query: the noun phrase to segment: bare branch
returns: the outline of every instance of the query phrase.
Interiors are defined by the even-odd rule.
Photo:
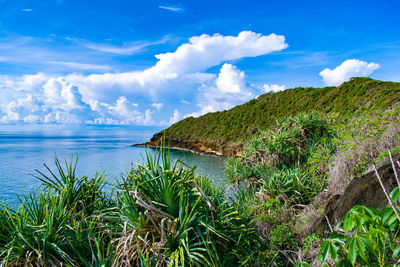
[[[400,221],[400,216],[387,190],[385,187],[381,178],[375,164],[373,162],[373,166],[375,170],[376,175],[385,194],[388,200],[390,205],[393,209],[399,221]]]
[[[327,216],[324,214],[325,218],[327,222],[331,232],[333,232],[333,230],[332,225],[331,225],[329,220]]]
[[[392,150],[388,149],[389,154],[392,166],[395,176],[398,186],[400,187],[400,182],[397,171],[392,155],[391,151]]]
[[[219,211],[218,209],[210,200],[205,194],[201,188],[194,179],[193,181],[194,185],[195,185],[197,190],[204,199],[206,200],[207,204],[211,210]]]

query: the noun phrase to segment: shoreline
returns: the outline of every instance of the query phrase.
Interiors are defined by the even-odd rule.
[[[226,156],[220,155],[213,151],[201,151],[188,148],[184,147],[174,146],[165,146],[167,149],[179,151],[187,151],[192,153],[197,154],[204,156],[212,157],[217,158],[226,159]],[[146,147],[155,149],[160,147],[157,145],[152,145],[144,143],[145,144],[132,144],[131,147]]]

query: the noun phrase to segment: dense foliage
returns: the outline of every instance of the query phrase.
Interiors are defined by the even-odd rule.
[[[360,114],[354,117],[340,115],[333,113],[326,115],[317,112],[301,113],[293,117],[287,117],[277,121],[275,126],[263,131],[258,135],[252,136],[244,146],[242,154],[237,157],[227,159],[226,168],[226,175],[229,183],[236,185],[246,184],[239,189],[242,196],[240,200],[247,207],[241,209],[241,213],[251,219],[256,226],[258,231],[268,243],[266,265],[291,266],[298,262],[298,266],[309,266],[309,262],[317,262],[317,252],[326,233],[317,233],[305,238],[302,243],[298,242],[298,230],[308,223],[303,210],[305,206],[309,204],[314,207],[323,207],[324,203],[321,194],[329,197],[343,191],[352,178],[362,175],[373,162],[380,164],[387,159],[387,147],[393,147],[392,153],[400,152],[400,123],[398,115],[399,109],[390,109],[384,112]],[[360,206],[350,211],[344,219],[345,233],[341,234],[333,233],[328,241],[323,242],[319,259],[324,262],[329,258],[329,263],[336,263],[340,266],[352,266],[355,262],[361,266],[381,264],[397,253],[397,241],[398,221],[390,207],[380,211],[372,208]],[[361,230],[354,236],[356,222]],[[314,254],[310,257],[303,254],[310,254],[313,249]],[[299,259],[308,259],[300,262]],[[358,250],[360,254],[353,252]],[[353,225],[350,230],[349,224]]]
[[[381,210],[378,210],[371,207],[359,206],[354,206],[345,216],[341,224],[342,232],[333,232],[327,240],[323,242],[317,260],[340,266],[392,266],[398,262],[394,259],[398,258],[400,251],[400,243],[399,229],[400,223],[392,207],[387,207]],[[400,195],[397,187],[391,195],[394,202],[397,201]]]
[[[164,131],[166,140],[190,141],[210,140],[222,143],[244,142],[243,151],[239,156],[226,159],[226,181],[236,187],[234,196],[226,196],[224,187],[214,185],[208,178],[196,175],[195,168],[178,161],[173,162],[162,147],[153,155],[148,153],[137,167],[128,170],[114,190],[106,192],[107,180],[105,174],[99,173],[92,178],[76,176],[77,161],[66,162],[65,169],[56,158],[56,173],[47,167],[48,174],[37,172],[42,185],[34,192],[20,196],[20,207],[9,207],[4,203],[0,205],[0,260],[2,266],[235,266],[307,266],[317,262],[340,266],[386,266],[399,258],[399,223],[392,208],[378,209],[355,205],[331,233],[313,233],[299,242],[298,229],[300,223],[307,224],[306,206],[323,217],[323,206],[330,196],[341,193],[351,179],[362,175],[374,161],[379,164],[387,160],[386,147],[392,147],[392,153],[400,153],[400,83],[378,81],[367,78],[355,78],[339,87],[313,88],[299,88],[260,96],[256,99],[227,111],[208,114],[197,119],[187,118]],[[400,194],[398,189],[392,193],[393,201],[398,201]]]
[[[160,150],[153,156],[148,152],[145,160],[135,168],[130,170],[118,186],[117,194],[106,194],[103,189],[106,183],[103,174],[93,178],[77,177],[75,173],[76,162],[67,164],[65,170],[56,159],[58,173],[53,172],[48,167],[49,175],[41,173],[38,177],[43,184],[37,191],[21,197],[21,206],[15,209],[3,204],[0,210],[0,259],[2,266],[128,266],[231,266],[243,264],[251,265],[262,260],[264,241],[238,212],[232,203],[227,202],[223,189],[215,186],[206,178],[196,176],[193,169],[179,162],[172,162],[167,151]]]
[[[326,187],[327,176],[315,175],[309,168],[309,159],[315,160],[315,154],[322,149],[327,150],[328,156],[334,153],[336,147],[333,143],[337,135],[330,118],[320,113],[313,112],[308,114],[301,113],[293,117],[288,117],[277,121],[276,125],[256,136],[252,137],[244,147],[243,152],[239,157],[227,159],[226,168],[226,176],[230,183],[238,185],[244,183],[248,185],[247,189],[241,188],[240,192],[248,195],[247,205],[251,208],[244,212],[258,226],[258,230],[269,243],[269,264],[277,266],[287,266],[294,265],[296,253],[299,248],[293,229],[296,222],[295,217],[301,207],[309,203],[319,193]]]
[[[122,221],[125,222],[123,234],[118,241],[117,249],[119,253],[117,259],[121,266],[125,264],[135,265],[138,259],[146,265],[170,265],[179,266],[190,265],[225,266],[250,263],[257,259],[257,254],[261,247],[263,242],[252,227],[246,226],[246,222],[241,218],[233,206],[228,203],[221,187],[216,187],[206,178],[196,177],[193,169],[178,162],[172,163],[167,153],[162,151],[153,157],[148,152],[145,162],[129,172],[121,187],[120,201]]]
[[[299,111],[308,113],[314,111],[318,111],[324,113],[338,113],[353,116],[357,113],[385,110],[399,102],[400,96],[400,83],[379,81],[368,78],[355,78],[337,87],[313,88],[295,88],[276,93],[270,93],[264,94],[242,105],[237,106],[229,110],[207,114],[198,118],[189,117],[173,125],[158,135],[160,138],[165,135],[166,140],[189,141],[196,141],[200,140],[214,142],[225,143],[242,142],[247,140],[261,129],[267,129],[275,124],[275,120],[290,116],[295,116]]]
[[[310,173],[306,165],[312,154],[318,149],[330,147],[330,155],[336,150],[333,145],[329,146],[335,136],[335,133],[327,118],[321,114],[316,112],[308,114],[302,113],[294,117],[288,117],[279,121],[275,127],[263,132],[258,136],[252,137],[249,142],[245,145],[243,153],[238,158],[229,158],[227,161],[226,170],[227,178],[233,183],[244,182],[261,185],[261,190],[265,191],[270,198],[279,198],[288,202],[305,204],[312,200],[313,196],[321,191],[325,185],[325,177],[313,177]]]

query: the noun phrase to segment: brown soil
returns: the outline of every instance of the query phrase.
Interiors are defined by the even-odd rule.
[[[189,141],[170,139],[165,140],[166,147],[175,148],[184,148],[184,149],[196,151],[214,155],[230,157],[237,156],[242,152],[243,144],[241,143],[230,143],[222,141],[217,141],[215,140],[211,141],[197,140],[193,141]],[[160,146],[162,138],[162,133],[157,133],[152,137],[150,141],[142,145],[151,146]]]

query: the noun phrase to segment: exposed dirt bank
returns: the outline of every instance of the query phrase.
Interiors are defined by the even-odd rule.
[[[329,225],[334,226],[338,224],[349,210],[356,205],[370,206],[379,209],[381,209],[389,205],[386,197],[373,170],[358,178],[354,178],[346,188],[343,194],[330,196],[324,204],[324,211],[322,216],[316,218],[311,222],[308,225],[301,235],[305,237],[314,232],[321,233],[329,229]],[[387,163],[379,168],[378,170],[382,178],[385,187],[391,192],[397,185],[391,163]]]
[[[243,147],[243,143],[229,143],[225,141],[217,140],[210,141],[200,140],[190,141],[171,139],[165,139],[165,145],[171,149],[184,150],[202,154],[220,156],[226,157],[237,156],[241,153]],[[162,133],[157,133],[152,137],[150,141],[143,144],[137,144],[133,146],[143,146],[156,147],[161,144],[162,137]]]

